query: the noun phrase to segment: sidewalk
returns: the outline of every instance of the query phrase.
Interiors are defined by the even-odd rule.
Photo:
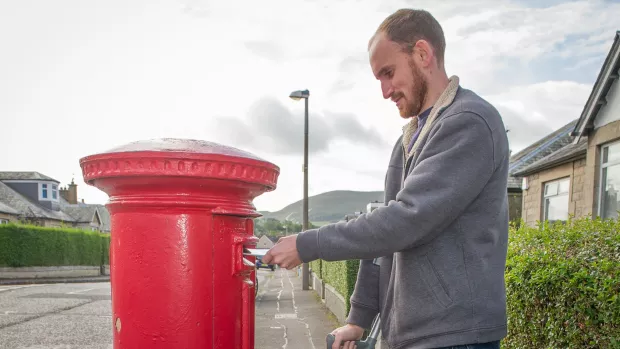
[[[256,302],[255,349],[321,349],[326,348],[326,335],[339,326],[336,319],[323,304],[313,290],[302,291],[301,278],[295,272],[284,269],[275,269],[260,286]]]

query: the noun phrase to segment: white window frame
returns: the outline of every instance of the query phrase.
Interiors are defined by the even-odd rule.
[[[571,190],[571,176],[568,177],[564,177],[548,181],[543,183],[542,188],[542,221],[548,221],[547,215],[546,200],[549,197],[553,197],[568,196],[568,207],[566,207],[567,215],[569,215],[570,204],[571,194],[570,196]],[[546,190],[547,186],[554,183],[557,183],[558,190],[555,194],[551,195],[546,195]],[[559,193],[560,183],[568,180],[568,189],[566,193]]]
[[[9,220],[7,219],[0,218],[0,225],[3,224],[8,224],[9,222]]]
[[[59,185],[55,182],[46,182],[41,181],[38,183],[38,187],[39,193],[38,192],[39,200],[40,201],[49,201],[58,202],[59,200]],[[47,190],[47,198],[43,198],[43,190]],[[44,185],[46,186],[44,189]]]
[[[600,147],[599,185],[598,196],[598,216],[602,218],[603,208],[603,199],[605,190],[605,186],[603,182],[603,175],[604,169],[612,166],[620,164],[620,159],[610,162],[604,164],[604,159],[603,155],[606,148],[620,144],[620,139],[615,141],[609,142],[602,145]]]

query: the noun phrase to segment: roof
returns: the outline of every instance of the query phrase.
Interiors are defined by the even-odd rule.
[[[572,142],[573,137],[570,135],[570,131],[574,128],[579,120],[575,119],[557,130],[546,136],[517,153],[511,156],[510,161],[509,168],[508,189],[519,189],[521,186],[521,179],[519,173],[523,169],[553,153],[561,149]]]
[[[583,137],[575,144],[571,142],[563,147],[561,149],[542,158],[516,172],[515,175],[521,176],[525,176],[547,169],[551,168],[586,157],[587,149],[587,138]]]
[[[0,203],[0,213],[6,213],[10,214],[17,215],[20,213],[11,207],[1,202]]]
[[[593,127],[593,121],[601,107],[607,103],[606,96],[614,82],[619,78],[620,68],[620,30],[615,33],[614,41],[610,50],[597,77],[596,81],[579,119],[573,130],[572,135],[575,136],[574,143],[579,142],[582,136],[586,135],[588,131]]]
[[[0,201],[3,205],[11,208],[19,214],[26,217],[45,218],[62,221],[73,222],[73,218],[62,211],[56,211],[47,209],[32,202],[27,198],[11,188],[7,185],[1,182],[0,183]]]
[[[104,205],[96,204],[87,204],[83,203],[73,204],[68,203],[62,196],[59,200],[60,204],[62,210],[74,219],[74,222],[81,223],[88,223],[94,220],[95,215],[98,215],[102,225],[101,229],[104,231],[110,231],[110,218],[109,213]]]
[[[52,178],[42,174],[38,172],[28,172],[8,171],[0,172],[0,181],[7,180],[24,180],[47,181],[53,181],[59,183],[60,182]]]
[[[101,230],[106,231],[110,231],[110,215],[104,205],[78,203],[80,204],[70,204],[61,197],[59,198],[60,210],[58,211],[48,209],[37,204],[13,189],[0,180],[0,212],[27,217],[51,219],[65,222],[86,223],[92,222],[96,214],[98,215],[102,225]]]

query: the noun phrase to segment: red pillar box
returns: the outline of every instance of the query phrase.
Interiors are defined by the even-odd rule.
[[[275,190],[279,172],[279,167],[240,150],[204,141],[164,139],[135,142],[100,154],[84,157],[80,162],[85,182],[98,188],[109,195],[108,209],[111,217],[111,242],[110,251],[114,349],[156,348],[193,349],[254,349],[254,262],[244,255],[244,249],[254,247],[258,240],[253,234],[253,218],[259,216],[253,204],[253,199],[265,192]]]

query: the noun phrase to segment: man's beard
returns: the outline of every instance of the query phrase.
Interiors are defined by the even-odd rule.
[[[407,101],[408,102],[405,106],[400,113],[402,117],[406,118],[419,115],[422,111],[422,107],[423,107],[426,100],[426,96],[428,91],[428,86],[427,82],[422,74],[420,70],[415,64],[413,60],[409,60],[409,64],[412,74],[414,84],[410,92],[410,95],[412,99]]]

